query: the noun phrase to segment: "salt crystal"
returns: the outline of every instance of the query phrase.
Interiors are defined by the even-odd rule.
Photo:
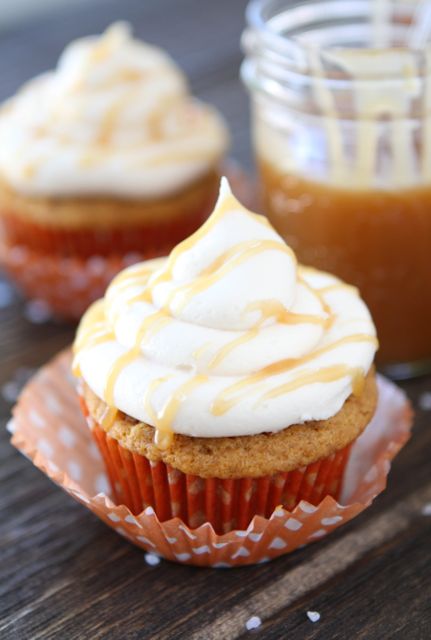
[[[419,403],[419,408],[422,410],[427,411],[431,410],[431,392],[423,392],[419,398],[418,405]]]
[[[160,557],[157,555],[153,553],[146,553],[145,556],[145,560],[148,565],[153,566],[157,566],[160,562]]]
[[[260,617],[256,616],[251,616],[247,621],[245,626],[248,631],[256,629],[262,624]]]
[[[314,623],[320,620],[320,613],[316,611],[307,611],[307,616],[310,621]]]

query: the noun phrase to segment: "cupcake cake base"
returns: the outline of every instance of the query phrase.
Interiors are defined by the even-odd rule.
[[[135,515],[150,506],[162,522],[177,516],[193,529],[208,521],[217,533],[225,533],[238,528],[246,528],[254,516],[269,517],[279,505],[292,511],[303,499],[316,506],[326,495],[338,500],[344,472],[352,444],[370,422],[377,400],[374,370],[366,378],[363,394],[359,397],[351,396],[338,414],[329,420],[292,426],[278,433],[250,437],[222,438],[193,438],[175,435],[171,448],[166,451],[159,450],[153,443],[154,429],[119,412],[111,425],[102,426],[108,407],[85,384],[81,385],[80,404],[105,463],[113,494],[117,503],[126,505]]]
[[[362,512],[386,486],[391,461],[409,438],[412,424],[412,411],[404,393],[388,380],[378,376],[379,402],[375,416],[369,426],[353,445],[343,479],[341,496],[338,501],[328,496],[317,505],[302,500],[293,511],[277,507],[269,518],[255,516],[247,527],[218,535],[208,523],[192,530],[178,516],[163,523],[157,517],[153,508],[149,507],[137,515],[132,513],[128,507],[115,501],[105,475],[104,465],[80,410],[74,384],[70,377],[71,354],[67,350],[44,367],[26,386],[15,409],[10,428],[13,432],[12,443],[44,473],[84,507],[89,509],[117,533],[144,550],[153,552],[175,562],[197,565],[228,568],[267,561],[321,539]],[[75,437],[73,451],[70,447],[70,441],[62,438],[65,424]]]

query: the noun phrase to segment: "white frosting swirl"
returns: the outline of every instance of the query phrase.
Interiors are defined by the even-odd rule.
[[[87,37],[71,43],[62,54],[56,70],[37,77],[6,103],[0,113],[0,171],[8,183],[20,193],[33,196],[106,195],[135,198],[158,197],[174,192],[193,181],[218,164],[228,146],[228,135],[224,122],[214,110],[191,97],[183,74],[169,57],[159,49],[131,38],[127,25],[120,23],[112,26],[101,37]]]
[[[82,319],[75,344],[76,362],[84,379],[97,396],[129,415],[161,430],[202,437],[238,436],[277,431],[296,423],[329,418],[338,412],[358,381],[369,371],[376,348],[375,331],[369,312],[354,288],[325,273],[297,266],[294,254],[265,219],[244,209],[231,194],[225,181],[213,214],[200,230],[176,247],[169,257],[136,265],[121,273],[110,286],[104,299],[93,306]]]

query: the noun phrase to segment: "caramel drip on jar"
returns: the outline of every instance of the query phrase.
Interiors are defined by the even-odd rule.
[[[224,390],[216,397],[211,408],[211,412],[216,416],[223,415],[239,402],[248,392],[250,387],[254,385],[265,381],[270,377],[285,373],[295,367],[300,366],[336,348],[345,344],[359,342],[370,342],[376,344],[377,342],[375,337],[364,334],[355,334],[350,336],[346,336],[324,347],[322,347],[300,358],[282,360],[266,367],[240,380]],[[305,380],[302,384],[309,384]]]
[[[157,447],[164,450],[168,448],[172,444],[173,434],[172,426],[176,416],[182,404],[193,391],[194,389],[208,381],[208,377],[204,375],[199,374],[188,380],[183,384],[179,386],[166,403],[162,410],[157,414],[155,422],[155,443]]]

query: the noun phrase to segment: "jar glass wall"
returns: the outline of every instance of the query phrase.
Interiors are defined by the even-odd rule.
[[[242,77],[251,94],[255,153],[260,176],[264,209],[273,224],[296,252],[302,263],[335,273],[348,282],[358,286],[373,315],[380,339],[379,362],[400,377],[431,367],[431,49],[410,44],[421,37],[411,26],[415,3],[384,0],[330,0],[294,2],[287,0],[256,0],[247,7],[248,27],[243,39],[246,57],[242,67]]]

